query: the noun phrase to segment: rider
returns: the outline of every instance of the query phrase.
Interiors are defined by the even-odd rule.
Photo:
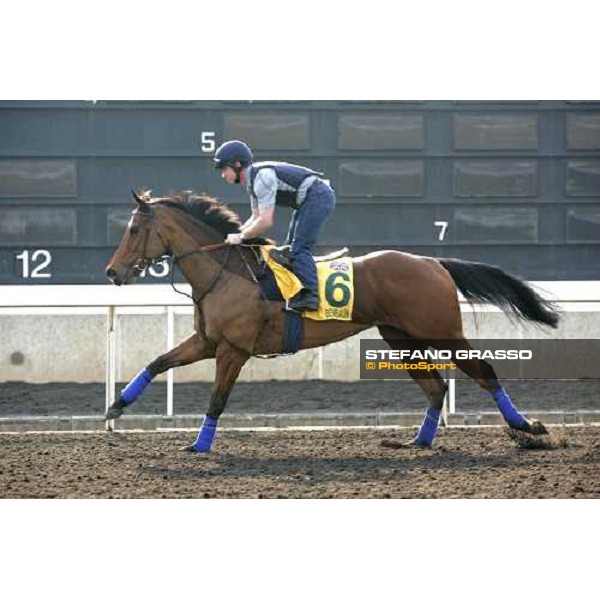
[[[288,307],[299,312],[318,309],[318,289],[316,268],[312,252],[322,225],[334,209],[336,201],[334,191],[322,178],[323,174],[302,166],[281,162],[254,162],[251,148],[240,140],[224,142],[216,151],[214,156],[215,168],[220,169],[222,178],[229,184],[240,183],[245,186],[251,201],[252,214],[242,226],[240,233],[229,234],[226,241],[230,244],[238,244],[261,235],[273,225],[275,205],[288,206],[294,210],[290,223],[286,243],[290,248],[294,272],[303,285],[303,289],[289,301]]]

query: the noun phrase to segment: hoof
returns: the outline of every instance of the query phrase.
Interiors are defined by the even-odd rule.
[[[425,448],[432,448],[432,444],[429,444],[425,442],[419,441],[415,438],[414,442],[413,440],[413,445],[418,447]]]
[[[120,418],[124,412],[123,409],[121,409],[114,407],[109,407],[105,416],[105,420],[108,421]]]
[[[417,438],[410,441],[402,442],[395,440],[390,439],[381,441],[380,445],[387,448],[392,448],[396,449],[401,448],[431,448],[432,446],[417,442]]]
[[[108,421],[120,418],[123,414],[124,408],[128,405],[120,399],[115,402],[109,407],[105,416],[105,420]]]
[[[519,429],[519,430],[532,435],[547,435],[548,431],[544,424],[540,421],[536,419],[526,419],[525,425]]]
[[[188,445],[190,446],[185,446],[179,449],[182,451],[195,454],[198,454],[206,456],[211,452],[209,451],[200,451],[195,448],[194,445]]]

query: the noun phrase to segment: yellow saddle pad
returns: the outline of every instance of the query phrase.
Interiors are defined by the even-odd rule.
[[[341,320],[350,321],[352,316],[354,297],[353,266],[352,258],[345,257],[316,263],[318,280],[319,306],[319,311],[305,311],[302,316],[315,320]],[[273,272],[279,289],[282,295],[286,300],[297,294],[303,287],[297,276],[275,261],[269,256],[269,250],[274,246],[261,246],[260,250],[263,258]]]

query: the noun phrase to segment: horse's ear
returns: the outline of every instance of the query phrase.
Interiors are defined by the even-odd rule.
[[[135,190],[131,189],[132,194],[135,201],[140,207],[144,205],[146,203],[145,202],[144,198],[139,195]]]

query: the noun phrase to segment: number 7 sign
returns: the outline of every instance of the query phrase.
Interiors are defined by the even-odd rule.
[[[448,227],[449,223],[448,221],[435,221],[434,224],[435,227],[440,227],[438,238],[439,241],[443,241]]]

